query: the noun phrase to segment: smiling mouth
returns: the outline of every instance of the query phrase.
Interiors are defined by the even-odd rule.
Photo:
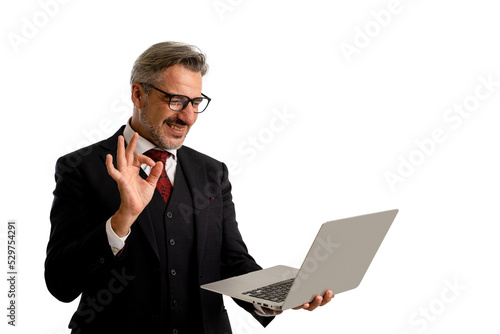
[[[168,126],[173,129],[177,131],[182,131],[186,128],[184,127],[180,127],[174,124],[168,123],[167,124]]]
[[[168,118],[164,120],[164,124],[165,124],[173,130],[176,131],[180,132],[184,132],[188,127],[186,123],[183,121],[179,119],[173,118]]]

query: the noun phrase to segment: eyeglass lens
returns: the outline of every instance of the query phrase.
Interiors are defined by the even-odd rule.
[[[170,109],[171,109],[175,111],[180,111],[184,109],[191,100],[187,97],[185,96],[175,95],[171,97],[169,104]],[[196,112],[200,112],[204,111],[208,104],[208,99],[203,98],[199,97],[201,98],[195,98],[192,103],[193,107],[193,108]]]

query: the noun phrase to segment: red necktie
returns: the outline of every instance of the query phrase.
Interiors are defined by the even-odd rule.
[[[153,159],[156,163],[158,161],[162,161],[163,165],[162,173],[157,182],[156,186],[166,203],[167,204],[172,191],[172,185],[166,173],[165,167],[166,165],[166,160],[170,153],[163,151],[152,149],[143,154]]]

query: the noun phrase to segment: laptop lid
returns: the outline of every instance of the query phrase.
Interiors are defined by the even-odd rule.
[[[369,214],[327,222],[322,225],[296,277],[289,293],[282,307],[284,309],[295,307],[311,300],[318,295],[323,295],[329,289],[335,294],[356,288],[361,282],[367,270],[397,214],[399,210],[392,210]]]
[[[328,290],[332,290],[336,294],[356,288],[360,283],[399,210],[396,209],[327,222],[322,225],[300,269],[280,265],[207,284],[201,286],[201,288],[277,310],[284,310],[298,306],[311,301],[318,295],[323,295]],[[283,302],[275,302],[248,295],[247,291],[276,283],[294,277],[294,282],[288,294]]]

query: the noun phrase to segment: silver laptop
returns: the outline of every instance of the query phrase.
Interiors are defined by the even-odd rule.
[[[318,295],[323,296],[327,290],[332,290],[334,295],[357,287],[360,283],[398,212],[395,208],[394,210],[385,211],[332,221],[323,224],[320,229],[300,269],[280,265],[204,285],[201,288],[276,310],[284,310],[299,306],[306,302],[310,302]]]

